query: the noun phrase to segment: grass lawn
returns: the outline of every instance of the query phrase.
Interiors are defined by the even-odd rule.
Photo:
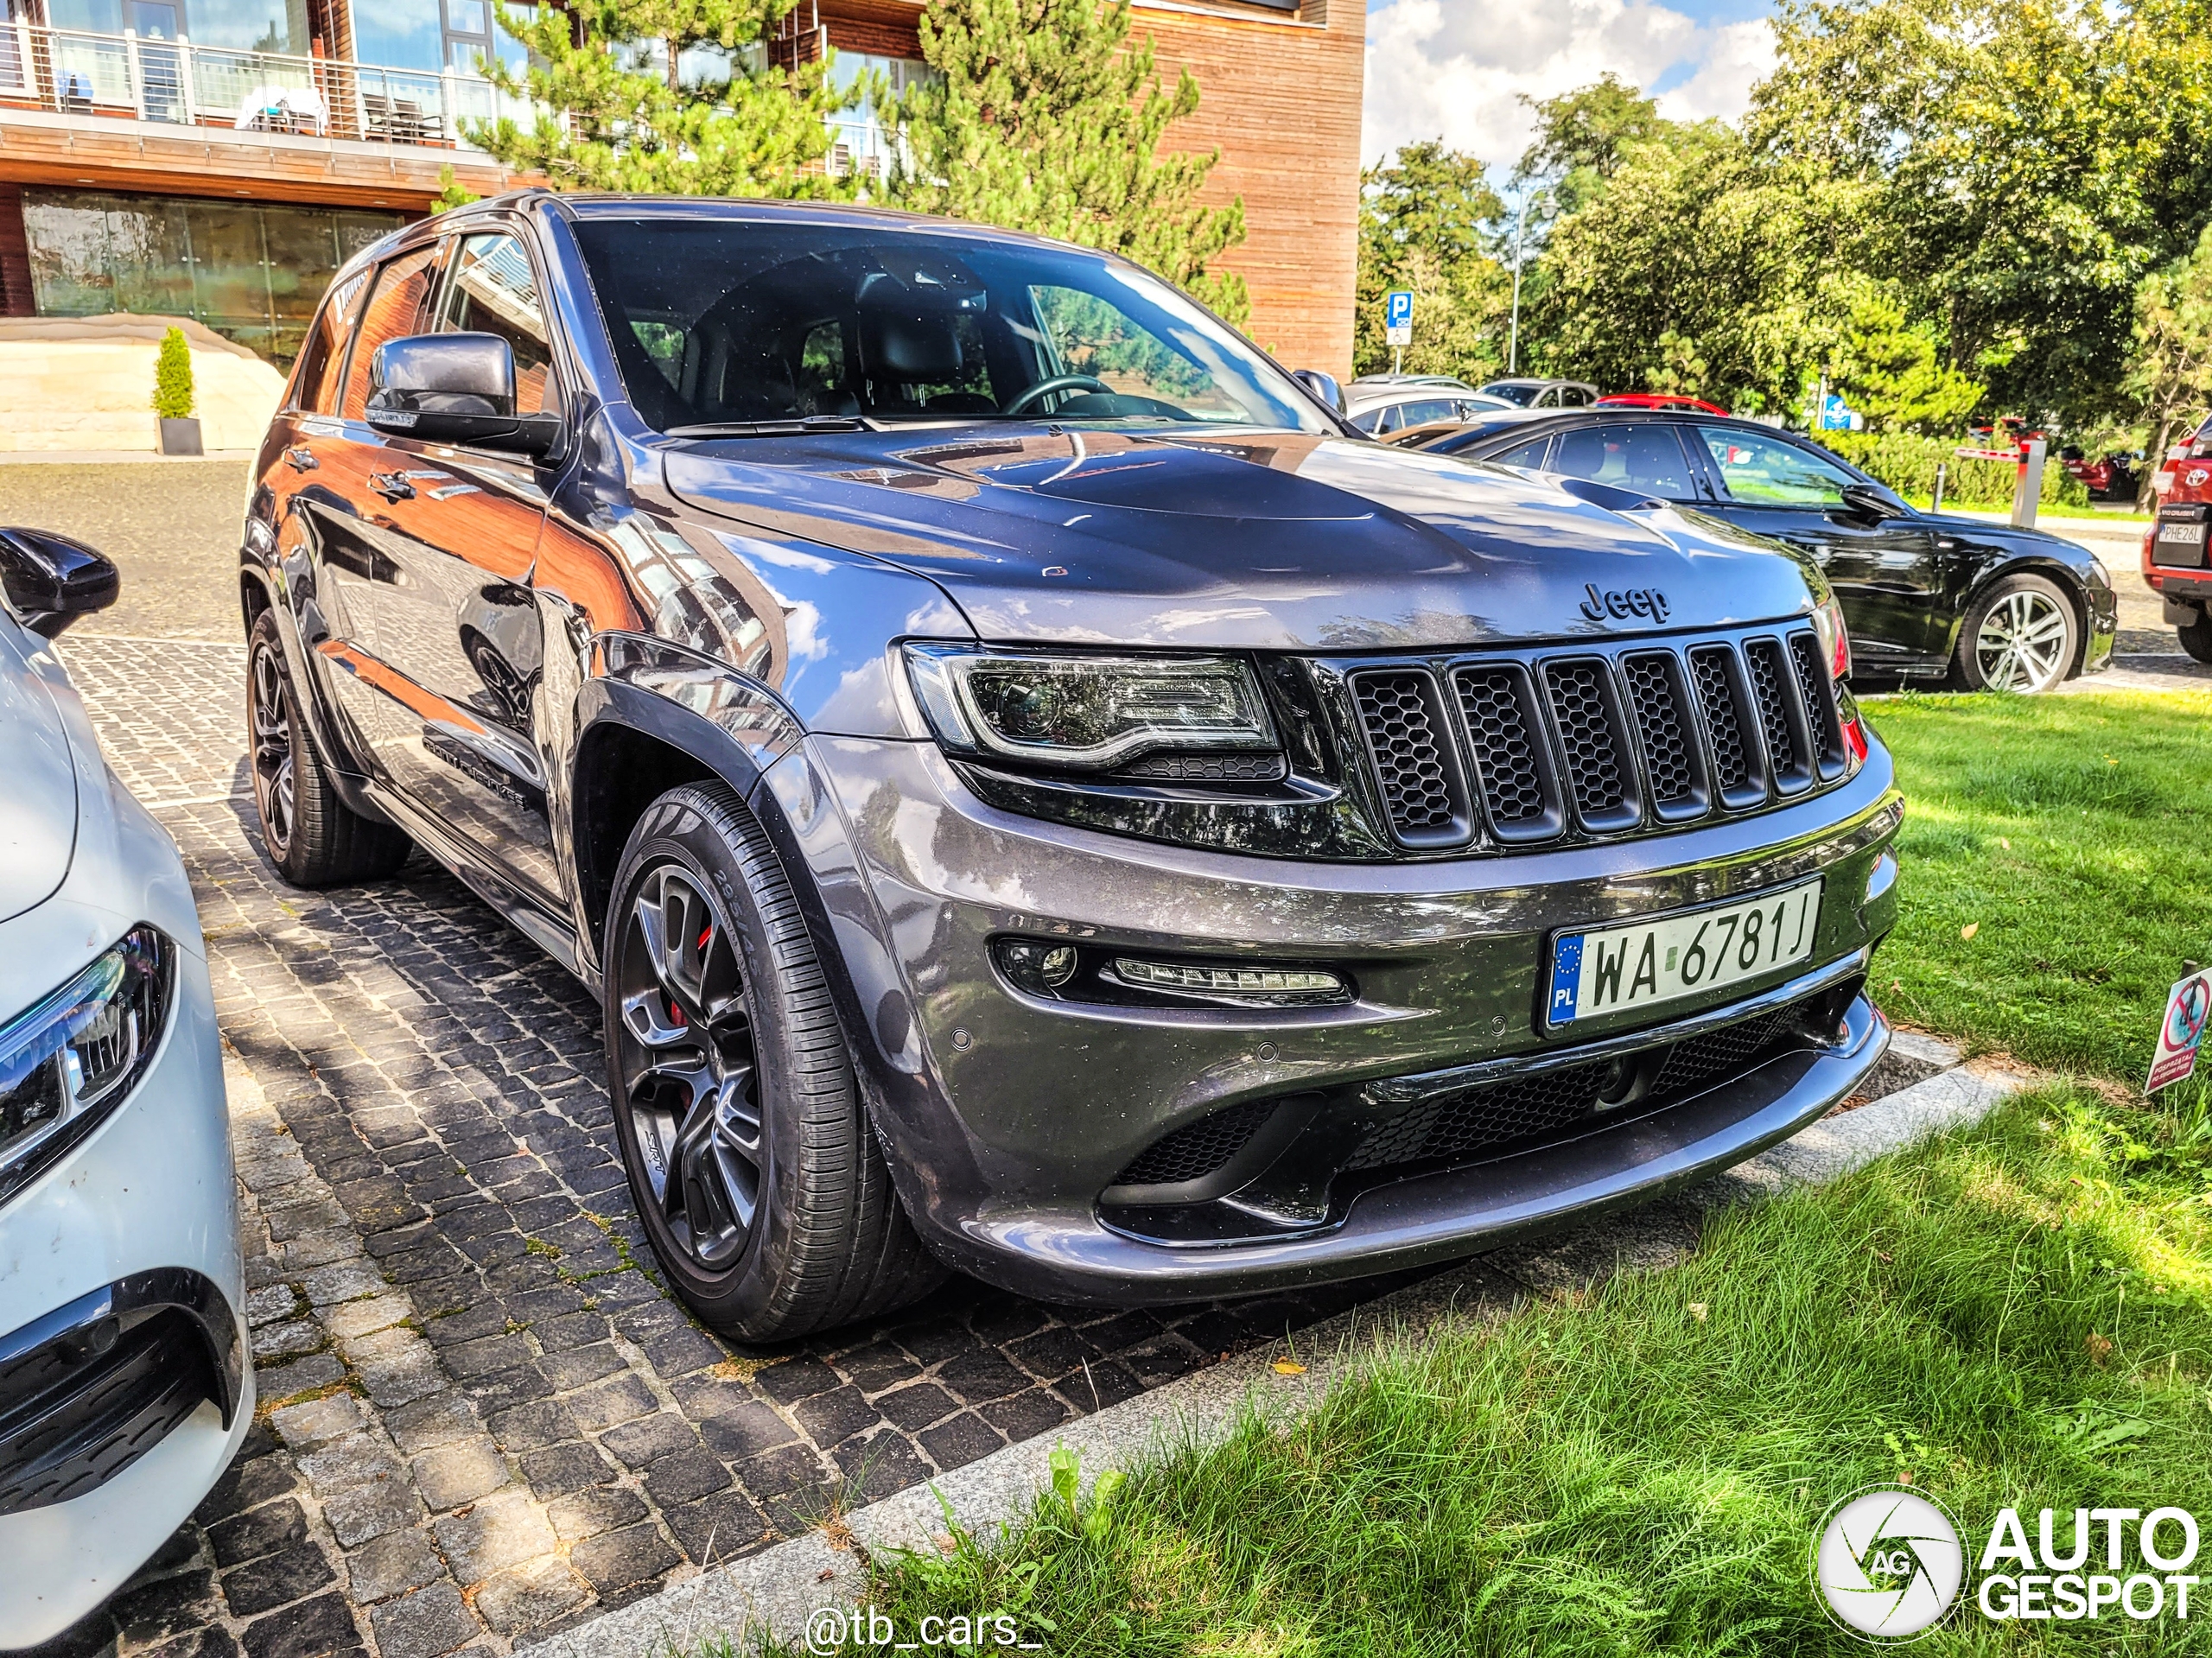
[[[2212,1097],[2193,1083],[2142,1109],[2106,1083],[2062,1083],[2012,1103],[1984,1124],[1821,1189],[1713,1217],[1689,1262],[1371,1358],[1311,1418],[1290,1426],[1251,1420],[1225,1445],[1147,1468],[1089,1515],[1046,1496],[1027,1526],[949,1555],[877,1564],[876,1600],[910,1635],[923,1615],[1003,1610],[1055,1654],[1346,1655],[1860,1653],[1817,1609],[1807,1572],[1813,1528],[1831,1502],[1868,1483],[1910,1477],[1961,1515],[1973,1553],[1997,1507],[2135,1507],[2176,1504],[2212,1518]],[[1877,963],[1884,1001],[1914,1021],[2094,1078],[2140,1079],[2160,999],[2184,955],[2212,957],[2212,746],[2203,734],[2212,698],[2107,696],[2057,699],[1906,697],[1874,708],[1912,799],[1904,841],[1904,921]],[[2212,1651],[2212,1601],[2190,1622],[1995,1624],[1955,1616],[1918,1652]]]

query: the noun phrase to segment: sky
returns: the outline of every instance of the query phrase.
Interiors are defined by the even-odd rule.
[[[1370,163],[1411,139],[1436,137],[1505,172],[1518,159],[1532,131],[1530,112],[1516,94],[1541,98],[1588,83],[1607,71],[1660,96],[1662,113],[1672,118],[1736,117],[1746,107],[1750,89],[1772,63],[1768,0],[1528,0],[1499,5],[1493,0],[1370,0],[1362,157]]]

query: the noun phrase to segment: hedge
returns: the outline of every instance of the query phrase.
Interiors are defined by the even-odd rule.
[[[1905,497],[1924,500],[1932,497],[1938,464],[1946,467],[1945,501],[1947,505],[2006,508],[2012,501],[2018,470],[2016,462],[1961,459],[1956,454],[1957,441],[1903,435],[1860,432],[1828,432],[1817,435],[1819,442]],[[2043,504],[2087,506],[2089,499],[2086,488],[2053,454],[2047,460],[2040,496]]]

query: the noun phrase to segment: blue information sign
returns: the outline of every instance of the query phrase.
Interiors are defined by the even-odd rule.
[[[1386,293],[1386,327],[1395,328],[1409,327],[1411,323],[1414,295],[1411,290],[1395,290]]]

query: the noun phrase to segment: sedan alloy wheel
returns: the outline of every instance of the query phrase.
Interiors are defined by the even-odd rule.
[[[2072,653],[2072,619],[2061,599],[2038,587],[2021,587],[2003,594],[1980,615],[1972,643],[1980,679],[1990,688],[2035,694],[2051,689],[2065,676]]]

